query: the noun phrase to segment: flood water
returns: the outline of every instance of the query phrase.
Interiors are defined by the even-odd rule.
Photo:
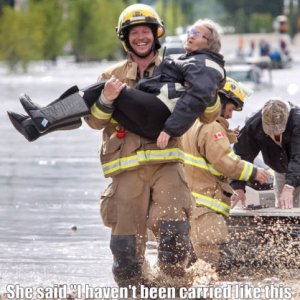
[[[86,65],[76,66],[71,63],[59,62],[57,67],[37,66],[27,75],[12,75],[3,70],[0,76],[1,103],[0,120],[0,225],[0,281],[2,290],[9,283],[36,285],[47,282],[51,283],[67,282],[87,282],[110,286],[113,282],[111,271],[111,257],[109,247],[110,232],[103,226],[99,213],[98,198],[108,181],[103,178],[99,161],[100,132],[92,130],[86,125],[75,131],[53,133],[30,144],[13,128],[6,114],[6,110],[23,111],[17,96],[22,92],[28,93],[34,101],[44,104],[54,99],[66,89],[75,83],[82,88],[96,81],[97,75],[107,65]]]
[[[6,114],[7,110],[23,112],[17,96],[24,91],[31,96],[32,100],[44,105],[53,100],[74,83],[81,88],[95,82],[98,74],[107,67],[107,63],[77,65],[67,61],[59,61],[56,66],[34,65],[28,74],[9,74],[4,67],[0,68],[0,232],[0,294],[5,292],[7,284],[18,284],[24,286],[32,286],[62,284],[87,284],[106,287],[115,286],[111,271],[112,258],[109,248],[110,231],[103,224],[99,215],[99,196],[109,181],[103,177],[99,161],[99,147],[101,140],[101,132],[90,129],[85,123],[79,130],[52,133],[32,143],[27,142],[12,126]],[[291,100],[299,105],[300,93],[299,86],[300,64],[296,61],[292,69],[273,71],[273,85],[259,89],[246,101],[244,111],[236,114],[231,126],[242,125],[246,116],[260,108],[271,96],[280,96]],[[258,281],[249,279],[252,284],[275,284],[293,287],[294,299],[300,299],[296,294],[300,293],[299,272],[287,278],[283,278],[277,275],[267,277]],[[247,277],[239,283],[247,284]]]

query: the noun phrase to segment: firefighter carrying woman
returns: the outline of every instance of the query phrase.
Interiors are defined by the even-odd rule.
[[[113,269],[114,277],[119,286],[136,285],[146,282],[143,270],[147,228],[153,231],[158,241],[158,265],[162,271],[171,276],[183,276],[189,257],[191,246],[189,235],[191,214],[195,204],[190,192],[183,169],[184,155],[179,142],[181,136],[200,118],[202,124],[212,122],[219,114],[221,107],[218,91],[223,87],[226,80],[223,56],[219,53],[221,46],[218,25],[210,20],[200,20],[195,23],[188,33],[185,45],[186,54],[174,59],[168,57],[161,61],[158,55],[159,39],[164,33],[164,24],[154,9],[149,6],[141,4],[135,4],[128,7],[121,13],[117,28],[117,34],[128,54],[127,59],[100,74],[97,83],[80,91],[77,86],[72,87],[56,100],[45,107],[38,106],[25,94],[19,99],[29,116],[9,112],[9,117],[16,129],[30,141],[55,130],[70,129],[80,126],[82,116],[92,128],[103,129],[103,141],[101,149],[101,160],[104,177],[111,177],[112,181],[101,197],[101,214],[104,224],[112,229],[110,247],[114,258]],[[264,171],[248,172],[249,178],[259,174],[264,177]]]

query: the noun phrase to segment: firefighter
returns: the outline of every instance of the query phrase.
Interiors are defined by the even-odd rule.
[[[160,46],[159,39],[164,33],[164,26],[158,14],[149,6],[140,4],[135,4],[128,7],[121,13],[118,24],[117,34],[129,56],[126,60],[108,69],[100,75],[99,80],[108,80],[102,95],[101,101],[92,110],[92,114],[85,119],[91,127],[97,129],[103,129],[103,142],[101,150],[101,159],[104,175],[112,178],[112,182],[106,189],[101,198],[101,213],[104,224],[111,228],[111,239],[110,246],[113,256],[113,272],[116,282],[121,286],[141,283],[143,279],[142,268],[144,262],[145,246],[147,235],[147,227],[153,231],[159,242],[158,253],[159,266],[166,273],[179,276],[183,273],[187,253],[190,244],[189,237],[189,218],[192,205],[190,192],[183,174],[183,168],[180,162],[178,143],[176,139],[172,140],[165,151],[160,151],[154,142],[144,138],[124,129],[111,119],[112,109],[105,103],[107,99],[115,98],[122,88],[124,83],[134,88],[138,80],[152,75],[155,68],[161,63],[157,51]]]
[[[265,103],[262,109],[249,118],[239,134],[238,141],[234,147],[235,152],[243,159],[252,162],[261,151],[265,165],[266,164],[275,171],[275,184],[274,188],[276,200],[275,206],[280,208],[287,209],[295,207],[300,207],[300,111],[299,107],[283,99],[274,97]],[[235,203],[240,200],[244,204],[246,199],[244,183],[239,181],[232,181],[232,187],[236,190],[233,199]]]
[[[178,143],[176,139],[172,140],[165,151],[160,151],[156,146],[155,142],[141,137],[123,128],[111,118],[113,110],[106,101],[116,97],[123,88],[125,84],[131,87],[135,87],[139,79],[152,76],[154,70],[161,62],[157,52],[160,47],[159,39],[164,33],[164,25],[155,10],[147,5],[135,4],[128,7],[121,13],[117,28],[117,34],[128,54],[126,60],[108,69],[99,76],[99,80],[107,80],[102,96],[92,110],[92,114],[86,118],[86,122],[94,129],[103,129],[103,141],[101,149],[101,159],[104,176],[111,177],[112,181],[102,195],[100,211],[104,224],[111,229],[111,237],[110,246],[113,256],[113,271],[114,277],[119,286],[136,285],[143,283],[143,268],[146,241],[147,237],[147,227],[153,231],[159,242],[158,253],[158,264],[165,273],[180,276],[184,273],[186,257],[190,246],[189,233],[189,218],[192,206],[191,196],[183,174],[183,168],[180,162]]]
[[[204,124],[198,119],[182,138],[182,146],[185,153],[185,169],[188,182],[196,203],[196,208],[194,209],[191,221],[191,239],[196,257],[201,259],[211,264],[214,268],[218,270],[222,253],[226,247],[228,239],[228,232],[226,222],[224,217],[228,217],[230,208],[230,198],[233,193],[228,180],[230,178],[234,178],[245,181],[254,179],[260,182],[266,182],[268,178],[268,173],[262,169],[257,168],[250,163],[242,160],[232,151],[230,144],[236,143],[236,133],[229,128],[227,119],[232,118],[232,112],[242,110],[244,101],[246,95],[245,90],[237,82],[228,77],[224,87],[218,92],[221,99],[222,107],[221,115],[215,122],[208,124]]]

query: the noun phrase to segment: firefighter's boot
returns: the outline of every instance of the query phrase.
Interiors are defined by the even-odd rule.
[[[161,221],[160,225],[159,242],[158,254],[159,266],[165,274],[179,277],[184,275],[187,261],[187,257],[190,250],[191,243],[189,237],[190,225],[188,221]]]
[[[224,244],[220,245],[220,258],[218,266],[216,268],[217,273],[221,276],[225,276],[229,275],[232,271],[233,270],[237,270],[241,267],[240,263],[237,258],[238,256],[234,254],[227,244]]]
[[[113,265],[112,270],[116,283],[121,287],[126,287],[130,285],[138,286],[141,282],[142,278],[142,265],[139,260],[136,254],[136,237],[133,235],[112,235],[111,238],[110,246],[113,256]]]

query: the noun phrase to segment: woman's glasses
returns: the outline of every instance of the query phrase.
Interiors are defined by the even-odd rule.
[[[207,41],[209,40],[208,37],[207,37],[201,32],[197,31],[197,29],[196,28],[192,28],[188,30],[187,33],[188,36],[198,36],[207,40]]]

